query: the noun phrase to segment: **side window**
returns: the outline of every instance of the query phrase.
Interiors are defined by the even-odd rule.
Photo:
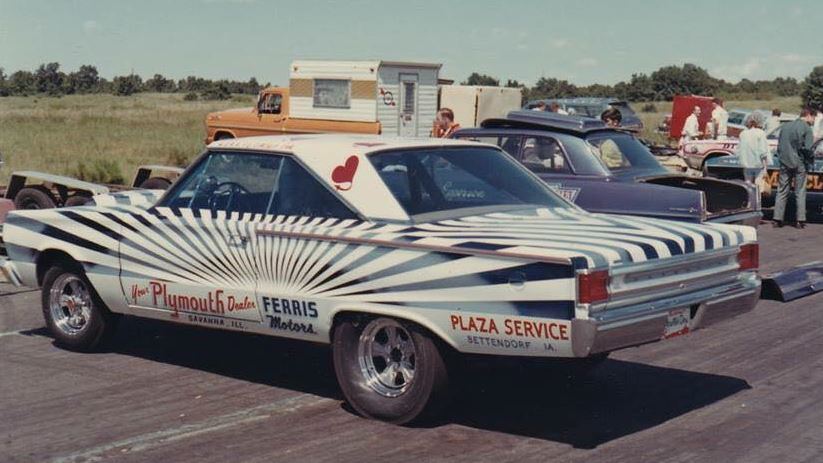
[[[520,150],[521,136],[480,136],[478,137],[465,138],[469,140],[494,145],[498,146],[514,158],[517,158]]]
[[[348,219],[354,219],[358,217],[330,191],[325,187],[310,173],[306,169],[291,158],[284,158],[281,168],[275,192],[268,213],[274,215],[316,217]]]
[[[536,173],[568,173],[571,171],[562,148],[555,138],[547,137],[527,137],[523,139],[522,148],[522,158],[521,162],[530,170]]]
[[[196,210],[206,209],[215,213],[219,211],[243,213],[265,213],[272,197],[272,190],[276,182],[281,162],[283,158],[275,155],[227,153],[213,152],[202,159],[192,172],[179,182],[169,194],[163,205],[174,208],[186,208]]]
[[[260,114],[280,114],[281,110],[282,99],[282,95],[275,93],[265,95],[263,99],[261,99],[259,108],[258,109]]]
[[[594,139],[590,141],[593,153],[600,158],[600,159],[609,170],[617,170],[633,166],[626,157],[620,147],[615,140],[608,138],[602,138],[600,139]]]

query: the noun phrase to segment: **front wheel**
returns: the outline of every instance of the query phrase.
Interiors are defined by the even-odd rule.
[[[413,324],[390,318],[348,318],[337,324],[333,334],[333,356],[335,372],[341,388],[349,404],[359,413],[367,417],[397,424],[405,424],[422,418],[435,412],[442,403],[448,389],[448,375],[445,361],[435,341],[430,334]]]
[[[42,291],[42,305],[45,321],[57,344],[68,349],[82,351],[90,351],[98,347],[103,339],[113,332],[117,319],[104,305],[81,270],[58,265],[49,269],[44,276]]]

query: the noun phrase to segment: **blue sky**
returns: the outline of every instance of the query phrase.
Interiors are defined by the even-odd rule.
[[[713,75],[732,81],[782,76],[805,77],[813,66],[823,64],[823,2],[819,0],[693,0],[543,1],[427,0],[339,1],[317,0],[282,1],[274,0],[0,0],[0,66],[9,71],[34,68],[42,62],[59,61],[66,71],[84,64],[95,64],[103,77],[134,72],[146,77],[158,72],[177,79],[191,74],[211,78],[247,79],[253,75],[264,82],[286,83],[289,62],[296,58],[413,60],[444,63],[441,76],[461,80],[474,70],[532,84],[541,76],[564,78],[578,84],[611,83],[628,79],[635,71],[648,73],[663,65],[692,62],[708,69]]]

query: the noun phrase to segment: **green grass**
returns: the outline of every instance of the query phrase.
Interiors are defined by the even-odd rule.
[[[171,165],[185,164],[203,150],[205,135],[204,122],[206,114],[212,111],[253,105],[252,96],[239,96],[227,101],[183,101],[183,94],[140,94],[127,97],[108,95],[75,95],[58,98],[40,97],[0,97],[0,154],[6,163],[0,171],[0,184],[6,183],[12,170],[35,170],[84,178],[94,181],[130,180],[137,165],[152,163]]]
[[[75,95],[58,98],[42,97],[0,97],[0,152],[6,164],[0,171],[0,184],[5,184],[11,172],[18,170],[35,170],[78,177],[97,182],[129,181],[138,165],[147,164],[184,165],[203,150],[205,136],[204,121],[206,114],[212,111],[253,105],[253,96],[237,96],[228,101],[184,101],[182,94],[139,94],[128,97],[105,95]],[[654,130],[671,110],[671,102],[654,103],[655,112],[641,112],[644,102],[632,105],[645,124],[644,137],[662,144],[668,140]],[[793,97],[764,100],[727,101],[726,108],[769,108],[778,107],[787,112],[799,112],[800,98]]]

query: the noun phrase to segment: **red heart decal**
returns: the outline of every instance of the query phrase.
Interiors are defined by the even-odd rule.
[[[343,191],[349,190],[352,186],[353,178],[356,172],[359,162],[358,156],[353,155],[348,157],[344,164],[336,166],[333,171],[331,177],[337,189]],[[340,185],[342,184],[348,184],[346,185]]]

